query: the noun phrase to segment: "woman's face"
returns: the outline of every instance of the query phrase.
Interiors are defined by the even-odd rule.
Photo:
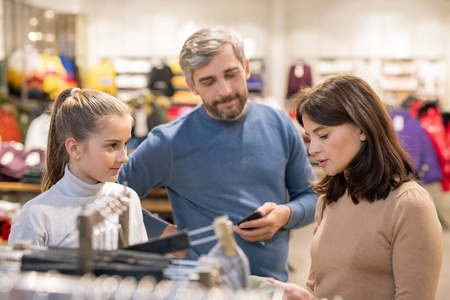
[[[353,124],[349,124],[349,123],[336,126],[326,126],[314,122],[304,115],[302,119],[304,125],[305,133],[308,137],[310,141],[309,153],[314,156],[319,164],[323,169],[325,174],[329,176],[333,176],[340,173],[345,170],[359,151],[362,145],[362,141],[366,140],[365,136],[359,128]]]

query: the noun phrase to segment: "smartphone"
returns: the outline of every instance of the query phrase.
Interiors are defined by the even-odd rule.
[[[246,216],[239,220],[237,224],[238,226],[242,223],[248,221],[257,219],[262,217],[262,215],[257,211],[254,212]],[[252,228],[241,228],[244,230],[250,230],[254,228]]]

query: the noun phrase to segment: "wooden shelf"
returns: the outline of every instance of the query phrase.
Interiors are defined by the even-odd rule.
[[[172,213],[172,208],[170,203],[168,199],[153,199],[143,198],[141,201],[141,206],[145,209],[153,213]]]
[[[0,182],[0,191],[21,192],[41,192],[41,185],[39,184],[32,184],[16,182]]]
[[[152,212],[159,213],[171,213],[172,211],[171,205],[168,199],[167,192],[165,188],[156,188],[158,189],[151,190],[148,195],[141,199],[141,203],[142,207]],[[0,182],[0,192],[12,192],[21,193],[26,192],[39,193],[41,192],[41,188],[40,184],[29,184],[17,182]]]

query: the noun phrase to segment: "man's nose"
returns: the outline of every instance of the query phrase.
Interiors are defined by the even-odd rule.
[[[219,82],[219,96],[221,97],[228,96],[232,91],[231,85],[230,82],[224,79]]]

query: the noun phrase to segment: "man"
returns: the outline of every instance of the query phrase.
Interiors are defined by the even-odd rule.
[[[132,154],[120,173],[119,182],[125,181],[142,197],[151,189],[165,185],[171,202],[174,216],[179,229],[193,230],[211,225],[215,217],[227,214],[234,225],[241,218],[256,210],[264,217],[234,227],[237,242],[249,258],[252,275],[272,277],[285,282],[288,277],[287,259],[290,230],[312,223],[317,200],[308,181],[316,179],[307,158],[307,152],[299,133],[286,113],[249,100],[246,80],[250,77],[249,63],[245,56],[243,42],[238,34],[224,27],[214,27],[199,30],[187,39],[180,54],[180,64],[191,92],[201,96],[203,105],[172,122],[154,128],[143,143]],[[209,251],[215,242],[198,245],[189,249],[188,258],[195,259]],[[158,225],[153,222],[147,228]],[[165,230],[171,230],[170,224]]]

